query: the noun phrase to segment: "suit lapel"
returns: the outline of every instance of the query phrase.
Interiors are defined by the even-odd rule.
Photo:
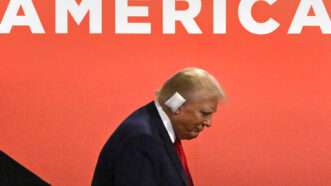
[[[182,180],[185,184],[185,185],[189,185],[188,182],[188,178],[183,168],[180,160],[178,156],[174,145],[171,141],[169,136],[164,126],[155,106],[154,102],[153,102],[148,105],[148,107],[150,112],[152,117],[151,117],[153,121],[152,122],[158,127],[160,134],[161,138],[164,143],[165,148],[171,160]]]

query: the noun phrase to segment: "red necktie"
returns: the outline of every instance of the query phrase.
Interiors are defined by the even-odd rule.
[[[188,182],[189,180],[189,186],[193,186],[193,182],[188,166],[185,154],[183,148],[183,147],[180,140],[176,140],[175,143],[176,150],[178,155],[179,156],[185,172],[186,172],[186,174],[189,179]]]

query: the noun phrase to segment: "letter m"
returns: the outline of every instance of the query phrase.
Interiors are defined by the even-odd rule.
[[[88,12],[89,12],[89,29],[90,33],[102,33],[102,0],[81,0],[81,4],[77,4],[76,0],[56,0],[56,33],[68,33],[68,14],[70,13],[76,23],[79,25],[82,21]]]

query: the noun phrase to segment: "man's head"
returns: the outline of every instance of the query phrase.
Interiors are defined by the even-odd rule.
[[[210,74],[204,70],[197,68],[187,68],[175,74],[175,75],[165,82],[165,83],[157,95],[157,99],[160,103],[172,122],[177,138],[182,139],[191,139],[197,137],[204,127],[210,127],[211,125],[212,114],[217,111],[217,107],[220,101],[224,100],[225,95],[217,80]],[[182,105],[175,109],[171,108],[166,104],[168,100],[176,94],[177,92],[183,99],[180,101],[186,100]]]

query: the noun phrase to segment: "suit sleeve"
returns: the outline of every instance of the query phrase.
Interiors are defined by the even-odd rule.
[[[158,159],[158,154],[161,147],[152,139],[148,137],[139,137],[125,144],[119,156],[118,161],[116,164],[116,168],[114,178],[115,186],[157,186],[161,185],[159,173],[160,167]]]

